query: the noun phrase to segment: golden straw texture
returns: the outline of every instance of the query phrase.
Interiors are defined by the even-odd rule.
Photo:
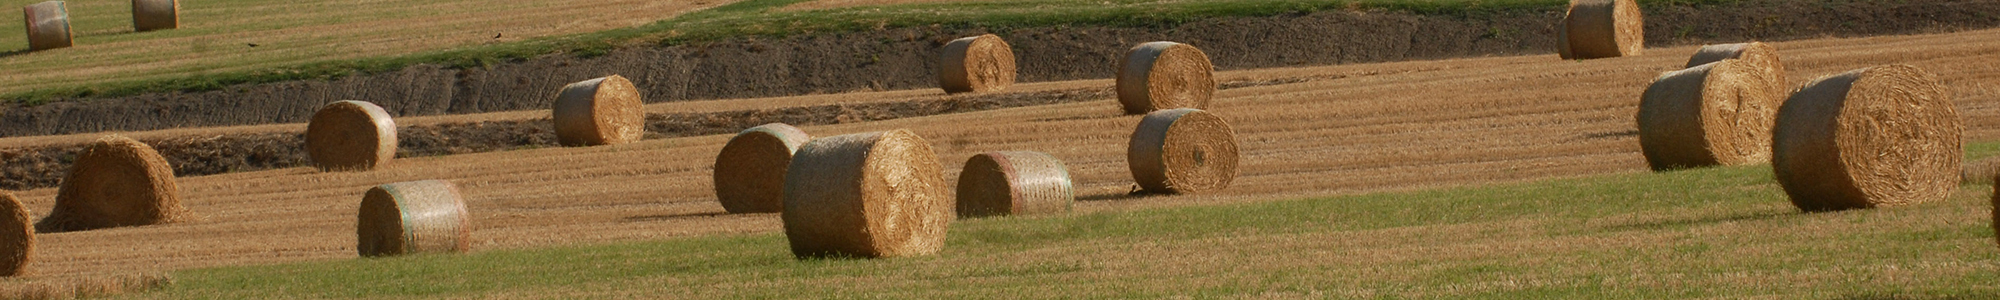
[[[30,50],[42,50],[71,47],[73,43],[73,34],[64,1],[48,1],[29,5],[24,8],[26,34],[29,40]]]
[[[132,12],[135,31],[139,32],[178,28],[180,4],[178,0],[132,0]]]
[[[425,180],[380,185],[368,191],[362,200],[357,221],[357,251],[361,256],[370,257],[420,253],[460,253],[469,251],[471,226],[461,194],[454,184],[441,180]]]
[[[81,153],[63,181],[50,214],[37,223],[36,231],[46,233],[159,224],[178,222],[187,218],[185,210],[180,203],[179,192],[172,169],[166,160],[150,146],[128,138],[112,135],[95,141]]]
[[[18,276],[26,273],[27,267],[33,256],[36,232],[30,222],[31,214],[25,206],[14,196],[10,193],[0,191],[0,213],[5,214],[0,216],[0,276]]]
[[[1563,25],[1564,29],[1559,31],[1560,43],[1567,41],[1567,54],[1563,59],[1592,59],[1640,55],[1644,48],[1643,16],[1634,0],[1573,0],[1565,17]]]
[[[1016,82],[1016,60],[1010,46],[1000,37],[990,34],[978,36],[962,38],[949,42],[943,49],[939,72],[940,86],[948,93],[981,92],[1002,91]]]
[[[1963,126],[1951,98],[1932,74],[1908,65],[1890,65],[1861,69],[1816,80],[1788,99],[1780,110],[1774,132],[1773,165],[1776,177],[1794,204],[1804,211],[1824,211],[1914,204],[1942,200],[1958,186],[1963,152],[1961,137]]]
[[[786,176],[782,217],[786,236],[794,255],[800,258],[837,257],[883,258],[934,254],[941,250],[953,207],[943,180],[942,167],[927,141],[908,130],[897,130],[845,135],[815,139],[798,150]]]
[[[397,149],[397,128],[393,119],[380,107],[368,102],[347,100],[335,102],[322,107],[312,118],[305,133],[305,146],[314,165],[325,171],[365,171],[385,166],[394,159]]]
[[[1759,42],[1712,45],[1708,45],[1701,48],[1691,57],[1686,67],[1690,68],[1701,65],[1728,59],[1735,59],[1740,60],[1762,70],[1772,98],[1782,100],[1791,94],[1792,90],[1789,86],[1787,74],[1776,48],[1770,45]]]
[[[1219,190],[1227,187],[1237,174],[1238,147],[1233,130],[1222,118],[1201,110],[1185,108],[1159,111],[1146,115],[1131,138],[1128,150],[1128,162],[1135,180],[1146,191],[1157,193],[1196,193]]]
[[[607,76],[570,84],[563,89],[555,102],[553,111],[554,127],[560,144],[567,146],[588,146],[620,144],[640,140],[645,128],[645,115],[640,94],[631,82],[619,75]]]
[[[1769,162],[1771,131],[1781,99],[1772,97],[1762,69],[1742,60],[1728,59],[1722,61],[1665,73],[1644,92],[1637,118],[1642,151],[1653,169],[1663,170],[1720,165],[1742,165]]]
[[[1061,213],[1069,211],[1074,200],[1073,183],[1066,166],[1058,159],[1045,153],[1026,151],[1004,151],[978,154],[968,160],[961,172],[957,186],[957,211],[960,218],[968,218],[994,216]]]
[[[713,181],[718,200],[728,213],[766,213],[783,211],[783,188],[787,171],[797,149],[810,140],[810,135],[795,127],[781,123],[771,123],[747,129],[739,133],[726,144],[718,155],[714,166]]]
[[[1182,108],[1207,109],[1218,86],[1213,77],[1214,68],[1208,57],[1200,50],[1190,45],[1162,41],[1142,44],[1130,50],[1123,58],[1123,67],[1119,69],[1116,79],[1116,89],[1120,103],[1127,114],[1144,114],[1159,110]]]

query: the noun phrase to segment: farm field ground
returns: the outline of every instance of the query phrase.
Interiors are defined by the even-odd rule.
[[[956,166],[976,152],[1029,149],[1051,153],[1069,163],[1079,189],[1078,216],[1111,213],[1151,214],[1149,208],[1259,202],[1350,194],[1643,172],[1632,120],[1641,91],[1660,72],[1679,68],[1695,47],[1651,49],[1643,57],[1565,62],[1548,55],[1222,72],[1224,78],[1310,78],[1314,81],[1224,90],[1212,110],[1233,124],[1243,149],[1242,174],[1231,188],[1214,194],[1133,198],[1124,158],[1125,141],[1140,117],[1120,115],[1113,100],[1041,106],[804,128],[819,137],[906,127],[929,139],[954,179]],[[10,289],[57,284],[73,279],[204,267],[353,259],[353,216],[363,191],[376,184],[423,179],[452,179],[466,191],[474,225],[474,252],[597,244],[668,237],[769,232],[779,228],[776,214],[724,215],[710,193],[709,165],[728,135],[653,140],[611,147],[538,149],[405,159],[385,170],[357,173],[324,173],[298,168],[181,178],[183,201],[200,219],[189,223],[41,235],[33,276],[0,282]],[[1956,97],[1973,141],[1999,139],[2000,69],[1983,56],[2000,50],[2000,31],[1986,30],[1947,34],[1811,40],[1779,43],[1794,84],[1854,68],[1893,63],[1913,64],[1937,74]],[[1991,243],[1966,239],[1975,192],[1969,189],[1956,198],[1956,218],[1946,219],[1915,213],[1927,208],[1839,214],[1865,219],[1882,214],[1911,214],[1908,221],[1938,226],[1962,248]],[[1739,212],[1726,209],[1661,215],[1606,207],[1606,212],[1642,224],[1670,216],[1698,219]],[[1791,215],[1783,203],[1765,199],[1742,203],[1786,222],[1824,222],[1812,217]],[[48,188],[17,192],[34,212],[47,212],[56,190]],[[791,103],[922,94],[925,90],[779,99]],[[1480,208],[1440,205],[1397,207],[1385,201],[1387,211],[1481,213]],[[1108,87],[1109,79],[1029,84],[1022,89]],[[1671,241],[1641,236],[1604,238],[1646,250]],[[1576,228],[1525,222],[1431,232],[1471,233],[1474,228]],[[1898,270],[1937,267],[1990,275],[1991,265],[1951,266],[1897,265]],[[696,106],[758,105],[765,98],[670,104]],[[536,113],[505,113],[454,118],[520,119]],[[1745,275],[1731,278],[1787,283],[1767,276]],[[1534,201],[1589,201],[1580,196],[1548,198]],[[1769,197],[1770,186],[1739,191]],[[1804,277],[1848,274],[1822,272],[1792,273]],[[1447,223],[1407,223],[1411,226],[1453,226]],[[848,262],[831,262],[870,268],[889,267]],[[1353,235],[1357,232],[1330,231],[1311,234]],[[936,263],[935,259],[896,263]]]

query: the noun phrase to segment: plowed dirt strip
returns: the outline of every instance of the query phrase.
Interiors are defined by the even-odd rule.
[[[1302,83],[1223,90],[1213,110],[1234,125],[1243,148],[1242,173],[1232,188],[1210,195],[1133,197],[1123,150],[1139,116],[1121,116],[1112,100],[804,128],[818,137],[908,127],[930,140],[955,179],[957,166],[974,153],[1002,150],[1043,150],[1065,160],[1075,174],[1083,211],[1249,201],[1644,171],[1632,120],[1641,91],[1659,73],[1681,66],[1694,47],[1649,50],[1647,56],[1593,61],[1560,61],[1549,55],[1230,72],[1224,78],[1333,78]],[[774,231],[780,226],[776,214],[722,215],[710,189],[709,166],[728,135],[652,140],[612,147],[539,149],[398,160],[390,169],[363,173],[321,173],[302,168],[182,178],[184,201],[202,220],[181,224],[42,235],[35,278],[306,260],[354,259],[354,216],[361,194],[371,185],[408,180],[450,179],[464,189],[474,221],[475,251],[692,235]],[[2000,114],[2000,65],[1990,64],[1990,53],[2000,53],[2000,30],[1955,34],[1804,41],[1779,44],[1796,86],[1817,77],[1875,64],[1908,63],[1935,72],[1953,90],[1976,141],[2000,137]],[[716,107],[775,100],[793,103],[912,96],[905,92],[721,101]],[[54,188],[18,192],[38,216],[51,207]],[[1025,88],[1109,86],[1107,79],[1031,85]]]

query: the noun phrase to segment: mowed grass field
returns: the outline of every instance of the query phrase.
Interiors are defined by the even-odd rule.
[[[20,7],[45,0],[0,0],[8,13],[0,13],[0,70],[0,95],[52,88],[76,88],[280,69],[321,62],[399,56],[500,43],[509,43],[553,36],[574,35],[649,24],[695,10],[727,4],[733,0],[624,0],[578,1],[532,0],[514,1],[454,0],[417,1],[401,0],[342,1],[330,0],[214,0],[182,1],[180,29],[145,32],[133,32],[130,1],[67,1],[76,47],[29,53]],[[264,76],[285,77],[281,72]]]
[[[771,233],[678,239],[592,246],[379,259],[351,259],[280,265],[176,271],[174,285],[160,292],[130,298],[639,298],[736,299],[811,298],[930,299],[1225,298],[1663,299],[1668,298],[1939,298],[1988,299],[2000,296],[2000,247],[1996,247],[1987,200],[1991,186],[1970,184],[1943,202],[1895,208],[1806,214],[1790,206],[1767,165],[1589,177],[1534,183],[1213,206],[1094,212],[1049,217],[964,220],[953,223],[945,250],[937,256],[875,260],[793,260],[783,234]]]
[[[1219,72],[1221,81],[1268,80],[1290,83],[1222,90],[1211,110],[1231,122],[1242,149],[1241,175],[1230,189],[1199,195],[1132,197],[1125,145],[1140,116],[1121,115],[1114,99],[880,121],[804,127],[818,137],[907,127],[930,141],[951,179],[966,158],[986,151],[1017,150],[1043,151],[1066,161],[1077,182],[1080,215],[1152,209],[1248,203],[1604,175],[1646,176],[1632,119],[1642,90],[1661,72],[1677,69],[1697,47],[1652,48],[1642,57],[1568,62],[1547,55]],[[331,173],[299,168],[179,178],[184,204],[199,218],[185,223],[41,235],[31,276],[0,281],[0,291],[69,283],[73,279],[210,267],[355,260],[354,217],[362,193],[371,186],[398,181],[445,179],[460,184],[473,218],[473,257],[489,252],[605,244],[679,237],[769,233],[780,228],[777,214],[725,215],[713,196],[709,168],[728,135],[649,140],[609,147],[539,149],[400,159],[385,170]],[[1795,84],[1856,68],[1891,63],[1913,64],[1935,73],[1955,97],[1972,141],[2000,141],[2000,68],[1981,55],[2000,50],[2000,29],[1944,34],[1778,42]],[[649,106],[652,111],[693,111],[948,97],[935,89],[794,97],[665,103]],[[1630,212],[1606,207],[1598,213],[1629,216],[1629,223],[1655,222],[1669,216],[1693,219],[1722,211],[1672,215],[1643,205]],[[1022,84],[1018,91],[1111,87],[1110,79]],[[52,206],[56,188],[15,192],[38,217]],[[456,120],[537,118],[546,111],[406,119],[413,123]],[[1379,208],[1423,212],[1459,209],[1463,215],[1483,215],[1506,207],[1413,205]],[[1779,215],[1790,209],[1765,195],[1755,211]],[[174,129],[188,135],[240,132],[245,128]],[[1649,249],[1669,240],[1631,239],[1629,247]],[[64,139],[60,137],[0,138],[0,144]],[[1963,214],[1985,213],[1969,201],[1953,208]],[[1978,198],[1982,188],[1969,188],[1955,202]],[[1678,276],[1638,268],[1631,276]],[[1170,257],[1199,261],[1207,258],[1186,252]],[[850,276],[850,284],[868,284],[869,276]],[[1758,259],[1780,259],[1793,254],[1777,251]],[[1937,217],[1941,220],[1971,224],[1978,219]],[[1601,215],[1573,213],[1566,218],[1599,219]],[[1435,255],[1402,248],[1416,258]],[[1617,197],[1619,188],[1604,188],[1607,197]],[[1329,227],[1333,234],[1360,227]],[[591,269],[622,270],[623,266],[598,266]],[[1725,235],[1714,239],[1764,237]]]

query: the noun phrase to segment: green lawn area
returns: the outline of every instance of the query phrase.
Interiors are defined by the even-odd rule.
[[[1464,299],[1746,298],[1751,297],[1891,299],[2000,298],[2000,256],[1990,224],[1989,185],[1966,185],[1946,201],[1904,207],[1807,214],[1792,208],[1764,165],[1652,173],[1634,173],[1527,183],[1238,204],[971,220],[953,222],[945,251],[935,256],[877,260],[794,260],[780,233],[716,236],[544,249],[479,251],[471,254],[345,260],[181,271],[167,289],[126,298],[428,298],[443,297],[759,299],[764,298],[1152,298],[1189,295],[1199,298],[1441,298]],[[1993,155],[2000,143],[1972,144],[1973,155]]]

